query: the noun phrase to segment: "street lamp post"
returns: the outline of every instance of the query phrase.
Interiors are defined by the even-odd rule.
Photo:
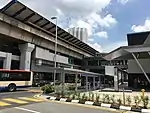
[[[56,62],[57,58],[56,60],[57,54],[57,17],[53,17],[50,19],[55,20],[56,20],[56,24],[55,22],[56,26],[56,30],[55,39],[55,45],[54,52],[55,50],[54,57],[54,74],[53,78],[54,82],[53,80],[54,84],[54,89],[55,87],[55,81],[57,70],[56,72],[57,64],[57,60]]]

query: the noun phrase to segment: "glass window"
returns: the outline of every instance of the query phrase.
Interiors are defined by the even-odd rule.
[[[29,81],[30,79],[30,72],[17,72],[19,73],[15,72],[0,72],[0,81]]]

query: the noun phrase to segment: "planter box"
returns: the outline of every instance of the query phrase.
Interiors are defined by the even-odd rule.
[[[81,104],[85,104],[85,101],[87,100],[79,100],[80,105]]]
[[[72,100],[73,99],[67,98],[66,102],[71,102]]]
[[[60,101],[61,98],[60,97],[56,97],[55,101],[56,99],[56,101]]]
[[[136,108],[138,107],[132,106],[131,109],[131,111],[140,112],[141,112],[142,108],[140,107]]]
[[[96,106],[101,106],[101,103],[99,102],[94,102],[93,105]]]
[[[117,104],[111,104],[111,107],[109,108],[120,109],[120,106]]]

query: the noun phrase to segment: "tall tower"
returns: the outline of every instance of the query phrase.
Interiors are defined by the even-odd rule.
[[[68,29],[68,32],[73,35],[73,36],[86,43],[87,43],[88,37],[88,33],[86,28],[83,28],[76,27]]]

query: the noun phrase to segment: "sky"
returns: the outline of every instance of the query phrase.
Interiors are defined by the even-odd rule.
[[[62,28],[66,30],[69,28],[74,27],[80,27],[87,28],[88,32],[88,44],[92,47],[101,52],[109,52],[121,46],[126,46],[127,44],[127,36],[126,38],[127,33],[139,32],[144,31],[150,30],[150,14],[148,11],[150,10],[149,3],[150,5],[150,0],[18,0],[40,14],[48,19],[49,19],[53,16],[58,16],[58,25]],[[11,0],[0,0],[0,7],[2,7]]]

